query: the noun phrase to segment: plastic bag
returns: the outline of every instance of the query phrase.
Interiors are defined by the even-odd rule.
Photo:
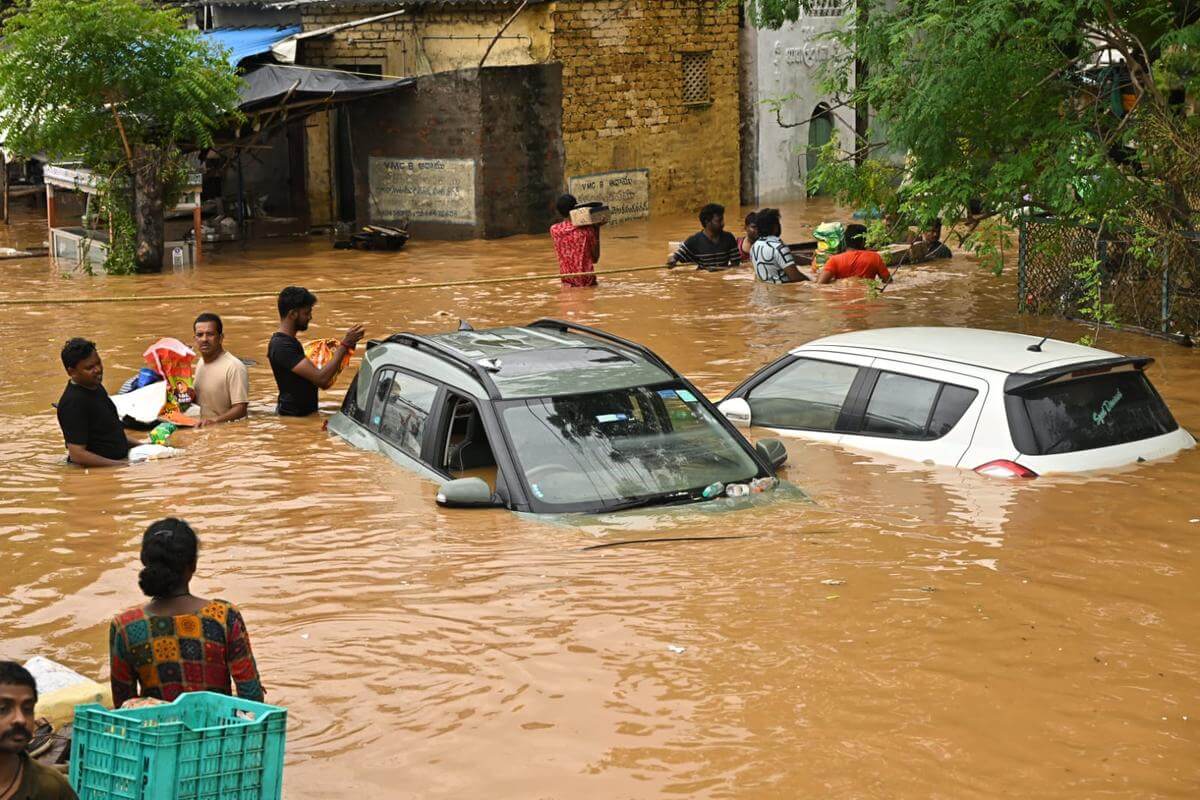
[[[124,383],[119,390],[117,394],[124,394],[163,380],[162,376],[153,370],[147,367],[143,367],[133,376]]]
[[[163,338],[151,346],[143,355],[148,365],[164,378],[167,384],[167,395],[163,412],[184,411],[195,400],[194,387],[194,367],[196,354],[179,340],[172,338]]]
[[[845,247],[845,225],[840,222],[827,222],[817,226],[812,235],[817,242],[817,250],[814,256],[814,267],[818,268],[822,267],[829,256],[843,251]]]
[[[328,338],[313,340],[304,346],[305,355],[314,365],[319,370],[329,363],[340,343],[338,339]],[[342,371],[350,363],[350,355],[348,351],[336,369],[334,379],[335,381]]]

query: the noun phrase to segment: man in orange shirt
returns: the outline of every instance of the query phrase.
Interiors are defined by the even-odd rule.
[[[830,257],[825,263],[817,279],[817,284],[827,284],[844,278],[858,278],[871,279],[879,276],[886,284],[890,279],[890,274],[878,252],[866,249],[865,245],[866,235],[866,227],[860,224],[850,224],[846,229],[847,251]]]

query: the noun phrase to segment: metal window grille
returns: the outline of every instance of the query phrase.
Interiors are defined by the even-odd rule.
[[[805,15],[809,17],[840,17],[845,13],[846,7],[845,0],[813,0],[808,6]]]
[[[711,101],[709,78],[709,53],[684,53],[682,63],[683,82],[682,87],[683,102],[687,104],[707,103]]]

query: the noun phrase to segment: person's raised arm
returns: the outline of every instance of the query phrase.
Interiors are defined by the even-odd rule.
[[[319,369],[307,358],[303,358],[292,368],[292,372],[298,375],[321,389],[327,389],[333,384],[338,372],[338,366],[342,360],[365,335],[365,330],[363,324],[357,324],[348,330],[334,352],[329,362]]]
[[[129,462],[125,460],[115,460],[104,457],[87,450],[85,446],[80,444],[67,443],[66,446],[69,458],[72,463],[82,467],[103,467],[126,466]]]

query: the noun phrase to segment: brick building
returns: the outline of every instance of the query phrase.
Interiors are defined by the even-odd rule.
[[[286,5],[299,10],[301,29],[295,53],[297,65],[332,67],[370,74],[419,77],[413,89],[310,116],[306,122],[304,182],[310,223],[320,225],[339,219],[386,223],[402,216],[412,219],[414,230],[435,236],[493,236],[546,230],[554,197],[568,187],[582,199],[607,199],[621,219],[695,209],[711,200],[735,207],[739,197],[739,37],[737,4],[711,0],[529,0],[518,12],[518,0],[356,0],[316,0]],[[217,0],[215,6],[247,8],[246,0]]]

